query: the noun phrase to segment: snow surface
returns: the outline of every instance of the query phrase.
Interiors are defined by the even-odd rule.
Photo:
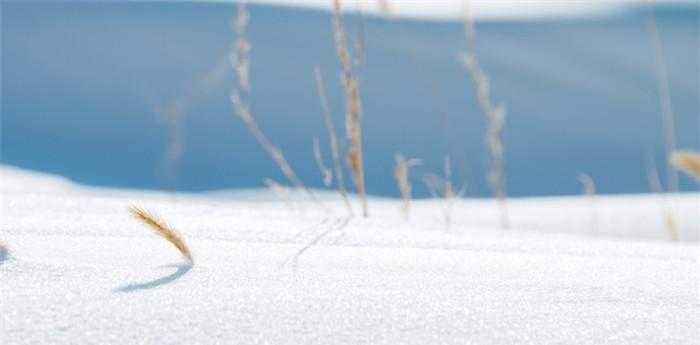
[[[674,210],[681,242],[669,242],[660,221],[660,202],[656,196],[635,196],[525,199],[511,201],[514,230],[498,231],[491,201],[467,199],[454,204],[454,224],[446,230],[442,215],[444,201],[430,200],[415,202],[411,221],[400,220],[397,200],[371,198],[372,218],[345,218],[341,202],[327,192],[322,199],[335,213],[324,213],[298,200],[291,211],[285,203],[259,197],[267,192],[180,194],[95,188],[75,185],[60,178],[0,166],[2,206],[0,240],[9,250],[0,256],[0,344],[216,344],[432,344],[696,344],[700,331],[699,271],[697,261],[700,194],[671,197],[663,202]],[[195,266],[185,265],[175,250],[130,217],[125,209],[132,204],[143,206],[166,219],[183,234],[195,257]]]
[[[382,3],[386,4],[389,15],[395,17],[437,20],[461,20],[468,8],[472,17],[482,20],[511,20],[565,18],[596,17],[611,15],[627,7],[636,5],[663,4],[697,4],[696,0],[546,0],[421,0],[342,0],[343,8],[350,12],[360,12],[372,15],[387,15],[386,10],[382,8]],[[332,9],[333,0],[245,0],[246,3],[328,10]],[[199,0],[206,2],[240,2],[240,0]]]

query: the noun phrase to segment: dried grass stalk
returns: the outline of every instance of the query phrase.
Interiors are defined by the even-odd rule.
[[[333,22],[336,51],[342,69],[341,76],[341,81],[344,91],[346,106],[346,134],[350,143],[347,158],[355,187],[361,199],[363,216],[367,217],[368,213],[362,153],[361,116],[362,109],[357,78],[353,75],[352,66],[352,58],[347,46],[347,40],[343,25],[341,11],[341,4],[340,0],[334,0]]]
[[[280,149],[272,143],[267,136],[263,133],[253,115],[248,99],[250,97],[251,87],[249,75],[251,45],[246,36],[246,31],[249,20],[249,15],[243,2],[238,4],[238,14],[234,22],[234,29],[236,37],[230,58],[232,67],[237,77],[237,86],[232,91],[231,100],[236,113],[266,152],[293,186],[299,189],[304,190],[311,200],[318,204],[322,209],[327,210],[327,208],[318,200],[313,192],[307,188],[289,164]]]
[[[409,178],[409,169],[421,163],[419,159],[406,159],[400,154],[396,154],[395,158],[396,164],[394,170],[394,176],[397,182],[398,187],[402,197],[402,201],[401,214],[404,219],[408,220],[410,211],[410,203],[412,196],[412,190]]]
[[[163,238],[177,248],[177,249],[181,254],[189,263],[193,264],[194,262],[190,251],[184,242],[180,234],[172,228],[167,225],[164,221],[154,216],[144,209],[133,205],[129,210],[134,217],[146,225],[158,235]]]
[[[274,180],[266,177],[263,181],[267,188],[271,190],[275,196],[285,204],[290,210],[294,210],[295,208],[293,201],[292,201],[290,189],[286,186],[279,183]]]
[[[164,120],[167,131],[167,143],[162,166],[165,188],[169,190],[174,190],[176,186],[178,178],[178,169],[184,150],[185,145],[184,126],[184,121],[194,105],[213,90],[223,83],[229,72],[230,67],[226,59],[222,59],[206,73],[193,81],[192,86],[181,96],[172,100],[163,106],[156,108],[156,112]]]
[[[663,211],[663,217],[664,225],[668,233],[671,240],[674,241],[678,241],[679,239],[679,233],[678,231],[676,222],[674,217],[670,210],[667,209]]]
[[[424,176],[424,182],[428,188],[431,194],[435,198],[442,197],[445,201],[443,210],[446,230],[449,230],[452,222],[452,213],[453,205],[457,198],[461,198],[464,194],[466,190],[466,184],[463,185],[458,192],[455,192],[452,182],[451,171],[451,162],[449,157],[445,157],[444,164],[444,177],[431,174]]]
[[[650,191],[658,195],[659,209],[660,207],[662,218],[662,223],[671,240],[676,241],[680,238],[677,230],[675,218],[672,212],[672,209],[669,201],[664,193],[663,187],[661,183],[656,165],[653,158],[649,157],[647,164],[647,175]]]
[[[501,138],[506,118],[505,106],[492,104],[490,90],[490,80],[481,67],[476,52],[476,34],[471,16],[467,12],[464,22],[464,28],[467,46],[467,50],[463,58],[463,64],[471,78],[473,86],[476,91],[477,102],[488,123],[485,139],[491,163],[488,175],[488,181],[494,196],[499,200],[500,210],[500,223],[502,228],[506,229],[510,227],[507,203],[504,150],[504,145]]]
[[[599,224],[597,208],[595,203],[595,199],[593,198],[596,194],[596,188],[595,183],[592,177],[587,174],[581,173],[578,177],[579,182],[583,185],[583,191],[584,195],[588,197],[591,209],[591,224],[593,232],[598,233]]]
[[[676,151],[671,154],[670,162],[675,168],[681,170],[694,177],[700,182],[700,154],[694,152],[686,151]]]
[[[650,38],[653,55],[654,69],[657,82],[662,111],[662,122],[664,142],[667,157],[669,158],[666,165],[667,191],[674,192],[678,192],[678,176],[677,171],[673,168],[670,158],[672,154],[676,149],[676,142],[675,119],[670,93],[670,88],[662,44],[654,14],[652,12],[649,16],[647,24],[647,30]]]
[[[342,197],[350,215],[354,215],[353,209],[349,201],[344,180],[344,175],[342,170],[338,146],[338,142],[335,128],[331,116],[325,89],[325,84],[320,70],[317,66],[314,71],[315,75],[315,79],[317,84],[318,92],[324,118],[324,122],[329,139],[336,178],[337,189]]]
[[[323,184],[327,187],[331,187],[333,179],[333,174],[331,170],[327,168],[323,162],[322,154],[321,154],[319,141],[317,137],[313,137],[313,147],[314,157],[322,177]]]

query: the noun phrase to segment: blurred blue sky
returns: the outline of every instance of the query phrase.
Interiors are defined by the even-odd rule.
[[[284,179],[234,114],[228,100],[233,83],[226,56],[234,38],[230,24],[236,9],[229,3],[101,2],[2,2],[2,163],[62,175],[85,184],[154,189],[168,187],[190,191],[261,186],[264,178]],[[602,193],[648,192],[646,161],[655,160],[664,178],[660,107],[647,26],[650,8],[633,7],[612,16],[550,20],[487,21],[477,25],[478,53],[485,71],[491,75],[493,98],[507,105],[508,119],[505,134],[509,194],[517,196],[575,194],[582,190],[576,178],[579,173],[591,174]],[[415,194],[426,197],[421,175],[440,172],[444,155],[452,156],[456,184],[468,183],[468,195],[488,196],[485,175],[487,161],[483,146],[484,122],[475,102],[469,79],[457,59],[465,48],[461,24],[454,22],[425,22],[350,15],[346,23],[351,36],[364,31],[367,60],[361,75],[361,92],[364,105],[364,139],[368,189],[371,194],[398,195],[391,173],[396,151],[425,162],[414,173]],[[342,100],[329,14],[293,8],[251,6],[250,40],[252,44],[252,107],[264,131],[281,147],[303,180],[311,186],[322,186],[312,153],[312,137],[320,136],[326,158],[330,158],[312,71],[318,65],[324,73],[337,130],[343,136]],[[667,64],[680,148],[700,148],[699,15],[698,5],[658,6],[655,10]],[[164,159],[172,137],[182,145],[181,156],[171,171]],[[180,115],[176,123],[166,121],[166,113]],[[685,191],[695,187],[688,178],[681,181]]]

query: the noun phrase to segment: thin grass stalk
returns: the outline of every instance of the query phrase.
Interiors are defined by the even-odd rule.
[[[193,81],[192,86],[181,96],[172,100],[162,107],[158,107],[156,111],[161,117],[164,120],[167,132],[167,141],[162,166],[164,176],[164,186],[166,190],[174,191],[176,187],[178,178],[178,170],[185,145],[184,126],[183,128],[184,121],[193,106],[205,96],[222,83],[229,72],[230,68],[227,59],[221,59],[205,74]]]
[[[324,120],[325,127],[329,138],[331,153],[334,164],[335,175],[336,179],[337,189],[343,200],[350,215],[354,215],[354,211],[348,197],[346,187],[345,189],[344,175],[342,169],[335,127],[331,118],[330,110],[326,94],[325,85],[320,69],[317,66],[314,70],[315,77]]]
[[[325,166],[322,155],[318,138],[314,136],[313,141],[313,148],[314,158],[319,169],[322,179],[324,186],[329,187],[332,185],[333,179],[333,174],[331,170]]]
[[[249,75],[251,45],[246,36],[246,32],[249,20],[249,14],[245,8],[245,4],[242,2],[238,4],[238,13],[234,23],[234,29],[236,36],[231,54],[231,65],[237,78],[237,87],[232,88],[231,101],[236,113],[266,152],[293,186],[304,191],[312,201],[319,205],[322,209],[328,210],[320,201],[312,191],[306,187],[287,161],[281,149],[274,145],[268,137],[263,133],[254,117],[250,107],[249,99],[251,92],[251,85]]]
[[[177,231],[169,226],[161,219],[153,215],[144,209],[133,205],[129,210],[132,215],[152,230],[156,234],[172,244],[190,264],[194,263],[193,258],[189,249],[186,245],[181,235],[177,233]]]
[[[667,192],[678,192],[678,174],[672,165],[671,160],[671,155],[676,149],[676,141],[675,118],[670,92],[668,76],[662,43],[654,13],[652,12],[649,16],[647,23],[647,29],[651,44],[653,55],[654,69],[657,82],[662,111],[662,122],[665,150],[667,159],[666,166],[666,188]]]
[[[281,184],[269,178],[265,178],[263,181],[267,188],[281,201],[291,210],[295,210],[294,204],[292,200],[290,191],[288,187]]]
[[[671,210],[667,196],[664,192],[663,186],[659,177],[658,170],[654,161],[653,158],[649,158],[647,162],[647,177],[650,191],[658,195],[658,204],[661,212],[662,222],[667,233],[672,241],[677,241],[679,238],[679,234],[677,228],[675,219]]]
[[[594,233],[598,233],[599,224],[597,208],[595,204],[596,187],[593,178],[587,174],[581,173],[578,177],[579,182],[583,185],[583,193],[589,201],[591,209],[591,225]]]
[[[507,230],[510,226],[507,202],[504,149],[504,145],[501,138],[506,118],[505,106],[493,104],[490,92],[490,80],[481,67],[476,52],[476,34],[473,21],[469,13],[467,13],[464,22],[464,28],[467,50],[463,58],[463,64],[471,79],[476,92],[477,102],[487,121],[485,140],[491,164],[488,175],[488,181],[494,196],[498,199],[500,212],[500,226]]]
[[[368,217],[368,212],[363,162],[362,151],[361,118],[362,107],[359,92],[358,80],[354,77],[352,69],[352,59],[348,49],[346,36],[343,25],[341,11],[341,4],[340,0],[334,0],[333,23],[336,52],[342,69],[341,74],[341,82],[344,92],[346,104],[346,134],[350,144],[347,157],[348,164],[351,172],[353,181],[362,203],[362,213],[364,217]]]
[[[412,189],[409,177],[409,169],[421,163],[416,159],[406,159],[400,154],[396,154],[395,159],[394,178],[396,179],[398,188],[402,198],[401,215],[405,220],[409,220],[410,210],[410,204],[412,197]]]
[[[452,222],[452,213],[453,205],[457,198],[461,198],[466,191],[466,184],[463,185],[457,193],[456,193],[452,183],[451,162],[449,156],[446,156],[444,160],[444,168],[443,177],[431,174],[424,177],[424,181],[429,191],[434,198],[438,198],[441,196],[445,201],[443,211],[445,226],[446,231],[450,229]]]

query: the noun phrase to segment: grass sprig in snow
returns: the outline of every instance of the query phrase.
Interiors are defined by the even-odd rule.
[[[190,264],[194,263],[190,250],[186,245],[180,234],[168,225],[161,219],[153,215],[144,209],[133,205],[129,210],[134,217],[146,225],[158,235],[175,246],[182,255]]]

